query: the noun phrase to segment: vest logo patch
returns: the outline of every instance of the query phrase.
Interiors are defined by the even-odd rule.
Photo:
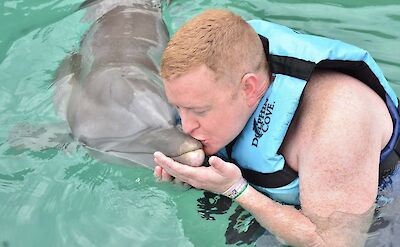
[[[258,145],[259,140],[263,135],[265,133],[268,131],[270,122],[272,117],[274,105],[276,103],[274,102],[270,104],[267,99],[263,105],[259,114],[257,118],[257,121],[254,117],[253,123],[254,137],[252,141],[252,146],[257,147]]]

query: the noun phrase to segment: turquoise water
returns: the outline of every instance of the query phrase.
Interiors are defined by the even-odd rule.
[[[123,166],[101,162],[92,158],[83,147],[69,137],[67,128],[59,116],[55,114],[52,103],[53,88],[51,83],[58,66],[65,56],[78,48],[80,39],[90,25],[81,21],[85,13],[79,7],[81,0],[0,0],[0,127],[0,219],[0,246],[209,246],[254,245],[262,230],[247,213],[228,200],[201,191],[155,182],[151,171],[144,168]],[[340,39],[369,50],[381,67],[399,96],[400,89],[400,4],[397,0],[361,1],[303,1],[292,0],[280,1],[203,1],[172,1],[164,16],[171,34],[187,19],[205,8],[212,6],[230,8],[248,19],[262,18],[289,26],[304,32]],[[270,246],[280,246],[272,240]]]

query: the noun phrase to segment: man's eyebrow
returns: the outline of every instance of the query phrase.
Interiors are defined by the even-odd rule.
[[[182,108],[189,110],[196,110],[203,109],[205,110],[210,108],[210,106],[206,105],[208,106],[199,106],[187,107],[183,107],[182,105]]]
[[[188,110],[195,111],[207,111],[212,108],[210,107],[212,106],[203,106],[199,107],[193,107]]]

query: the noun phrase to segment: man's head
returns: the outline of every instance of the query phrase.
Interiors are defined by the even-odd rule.
[[[213,154],[233,140],[243,128],[266,89],[270,80],[267,64],[261,41],[253,29],[240,17],[230,12],[222,10],[209,10],[195,17],[180,28],[172,38],[164,52],[161,63],[161,74],[169,102],[177,107],[182,121],[183,130],[203,143],[206,154]]]
[[[191,69],[204,64],[215,73],[217,79],[229,79],[236,78],[240,73],[259,70],[261,67],[266,69],[266,63],[265,56],[262,52],[262,45],[257,34],[245,20],[231,12],[224,10],[208,10],[190,20],[177,31],[169,42],[167,47],[164,52],[161,63],[161,77],[168,81],[178,77],[187,72]]]

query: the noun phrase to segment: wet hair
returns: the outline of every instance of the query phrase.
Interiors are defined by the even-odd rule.
[[[204,64],[215,73],[216,80],[223,78],[239,80],[241,75],[250,72],[256,72],[260,69],[265,69],[266,73],[268,72],[266,60],[261,41],[257,34],[249,24],[239,16],[227,10],[208,10],[191,19],[176,32],[169,42],[163,54],[161,61],[161,77],[168,81],[177,78],[192,69]]]

